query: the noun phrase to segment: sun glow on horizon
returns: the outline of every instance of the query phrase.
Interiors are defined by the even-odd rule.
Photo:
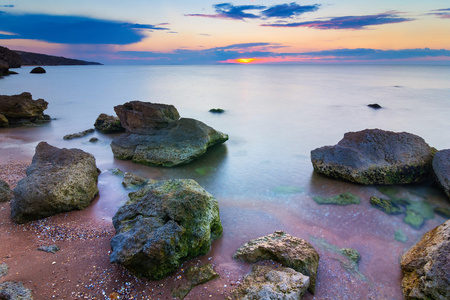
[[[252,63],[260,60],[256,58],[240,58],[233,60],[237,63],[240,63],[245,64]]]

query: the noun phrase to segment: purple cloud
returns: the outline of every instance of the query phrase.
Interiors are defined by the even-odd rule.
[[[439,17],[437,18],[446,19],[450,19],[450,8],[445,8],[447,9],[442,9],[432,10],[432,13],[427,14],[429,15],[433,15]]]
[[[309,12],[317,11],[320,6],[319,4],[309,5],[304,5],[306,6],[299,5],[294,2],[289,4],[285,4],[275,5],[266,9],[261,12],[263,16],[269,18],[273,17],[278,18],[288,18],[300,15],[304,13]]]
[[[364,29],[368,26],[388,24],[405,22],[414,20],[415,19],[399,17],[396,13],[380,13],[382,14],[359,16],[350,16],[338,17],[332,18],[328,20],[318,21],[303,22],[285,23],[267,24],[263,24],[260,26],[275,27],[306,27],[318,29]]]

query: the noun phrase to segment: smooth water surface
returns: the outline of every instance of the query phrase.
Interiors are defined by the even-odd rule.
[[[34,128],[0,129],[0,134],[24,141],[23,148],[32,154],[37,143],[42,140],[59,147],[80,148],[94,155],[102,172],[99,178],[100,198],[95,204],[98,217],[111,218],[119,206],[127,200],[127,193],[110,169],[117,168],[155,179],[192,178],[218,199],[224,230],[223,237],[213,245],[212,253],[217,264],[225,266],[236,264],[230,257],[237,247],[252,238],[282,230],[312,242],[322,256],[316,297],[320,299],[347,298],[362,294],[372,298],[401,299],[399,259],[402,253],[418,240],[425,232],[446,221],[437,214],[420,229],[415,229],[404,223],[401,216],[389,216],[369,205],[369,196],[382,195],[375,187],[361,186],[325,178],[313,173],[309,152],[317,147],[336,144],[346,132],[374,128],[399,132],[406,131],[423,137],[428,144],[439,149],[450,148],[450,118],[450,66],[404,66],[324,65],[242,66],[228,65],[223,66],[80,66],[46,67],[47,74],[29,74],[30,66],[15,70],[21,74],[0,79],[0,94],[9,95],[30,91],[34,99],[42,98],[50,103],[46,113],[55,119],[49,124]],[[114,136],[97,133],[75,140],[63,140],[62,136],[91,128],[100,113],[114,114],[113,106],[133,100],[138,100],[175,105],[182,117],[195,118],[222,132],[229,134],[230,139],[225,144],[214,147],[203,157],[189,164],[169,169],[144,166],[114,159],[109,144]],[[399,195],[420,202],[426,202],[433,207],[450,207],[442,192],[432,185],[398,187]],[[317,195],[332,196],[348,191],[360,196],[361,204],[348,206],[318,205],[311,198]],[[346,269],[330,244],[339,248],[350,247],[358,250],[362,257],[357,271]],[[395,232],[401,230],[408,237],[405,243],[393,239]],[[223,108],[225,114],[211,114],[210,108]],[[366,106],[377,102],[383,108],[376,110]],[[87,141],[95,135],[101,141],[94,144]]]

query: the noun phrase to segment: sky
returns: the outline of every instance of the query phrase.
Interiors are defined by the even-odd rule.
[[[145,0],[0,0],[0,45],[12,49],[75,58],[107,64],[282,64],[305,63],[415,63],[450,64],[450,0],[381,0],[371,1],[349,0],[303,0],[294,2],[269,0],[249,0],[224,2],[220,0],[165,0],[161,1]]]

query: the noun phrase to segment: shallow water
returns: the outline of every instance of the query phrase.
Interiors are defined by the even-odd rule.
[[[417,134],[438,149],[450,148],[448,113],[450,109],[450,66],[228,66],[86,66],[46,67],[47,74],[29,74],[29,66],[17,70],[20,74],[0,79],[0,94],[18,94],[25,91],[31,92],[34,99],[42,98],[50,103],[46,113],[56,120],[41,127],[0,129],[0,135],[20,140],[21,149],[31,156],[38,141],[45,141],[58,147],[79,148],[93,154],[102,172],[99,179],[100,196],[91,209],[93,218],[112,218],[118,207],[126,201],[127,193],[120,184],[121,180],[110,171],[117,168],[154,179],[193,178],[218,199],[224,231],[223,237],[213,245],[211,255],[219,269],[239,269],[239,263],[232,260],[231,255],[242,244],[250,239],[281,230],[312,242],[321,255],[316,299],[356,299],[401,299],[399,258],[403,252],[420,239],[425,232],[444,222],[444,218],[436,215],[420,229],[415,229],[404,223],[402,215],[390,216],[369,205],[370,196],[383,194],[374,187],[366,187],[328,179],[313,173],[309,154],[314,148],[338,143],[345,132],[373,128]],[[231,136],[225,144],[211,148],[205,156],[189,164],[169,169],[144,166],[114,159],[109,145],[114,135],[95,133],[79,139],[63,140],[62,136],[91,128],[99,113],[114,114],[113,106],[132,100],[174,104],[182,117],[195,118]],[[450,207],[443,193],[432,185],[398,187],[398,195],[416,201],[426,201],[433,207]],[[361,204],[348,206],[318,205],[312,199],[315,195],[332,196],[348,191],[360,196]],[[333,252],[329,244],[339,248],[350,247],[360,251],[359,269],[346,268],[341,256]],[[403,243],[393,239],[398,229],[409,239]],[[209,108],[224,108],[225,114],[209,114]],[[371,103],[379,103],[384,108],[375,110],[366,106]],[[87,142],[93,136],[100,138],[97,144]]]

